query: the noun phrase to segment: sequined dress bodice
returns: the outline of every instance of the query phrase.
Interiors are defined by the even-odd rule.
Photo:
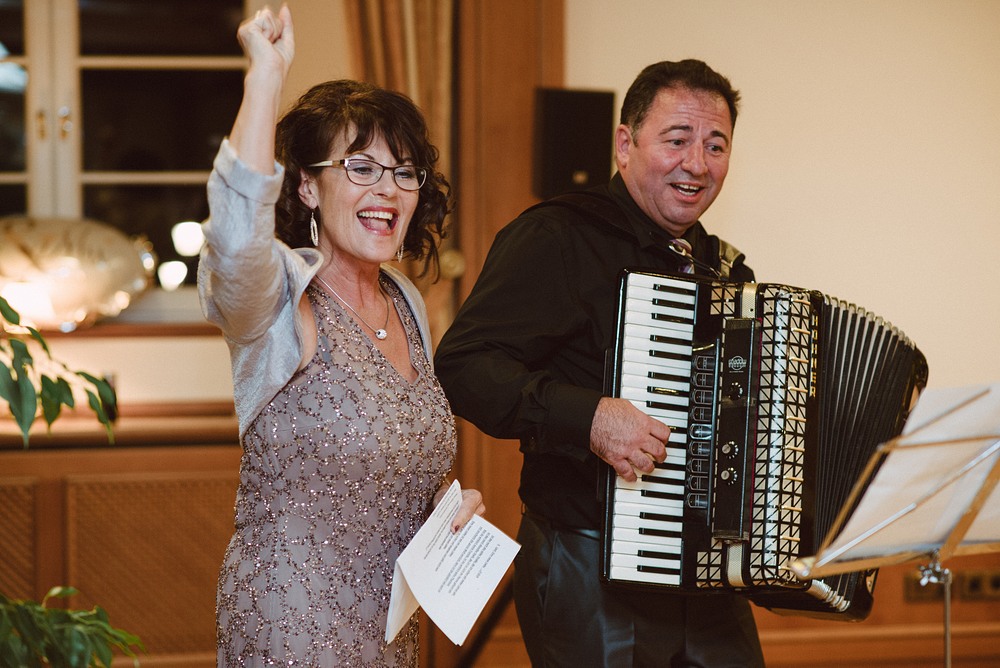
[[[348,314],[330,296],[311,285],[308,290],[318,328],[318,349],[309,364],[296,374],[256,418],[244,434],[240,482],[236,503],[236,528],[220,574],[218,598],[219,665],[382,666],[417,666],[417,626],[415,617],[388,647],[383,643],[394,561],[428,515],[433,497],[452,465],[456,440],[454,422],[447,402],[422,349],[415,322],[395,284],[385,279],[381,282],[401,315],[417,377],[412,383],[396,371]]]

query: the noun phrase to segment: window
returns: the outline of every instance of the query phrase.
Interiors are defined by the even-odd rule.
[[[205,185],[217,147],[231,126],[241,98],[244,62],[235,35],[246,8],[241,0],[0,0],[0,215],[23,214],[39,217],[85,217],[111,224],[131,236],[146,235],[161,262],[180,260],[189,268],[186,283],[193,283],[196,258],[181,257],[173,246],[169,232],[176,223],[206,218]]]

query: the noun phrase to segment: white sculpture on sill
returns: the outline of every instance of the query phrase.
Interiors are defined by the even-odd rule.
[[[88,219],[11,216],[0,219],[0,294],[21,314],[23,321],[40,329],[68,332],[93,323],[99,317],[117,315],[149,286],[155,270],[156,258],[148,241],[142,237],[131,238],[110,225]]]

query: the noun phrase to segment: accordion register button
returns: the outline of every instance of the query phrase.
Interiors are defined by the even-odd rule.
[[[696,406],[691,408],[690,414],[692,421],[699,422],[710,422],[712,415],[712,411],[711,407],[703,406]]]
[[[704,389],[698,389],[691,393],[692,401],[696,404],[709,405],[713,404],[714,393],[712,391]]]
[[[708,477],[703,475],[691,475],[687,481],[687,488],[696,492],[708,491]]]
[[[713,386],[714,382],[714,377],[712,374],[704,373],[696,373],[693,380],[696,387],[709,388]]]
[[[688,461],[688,468],[691,473],[700,474],[708,474],[708,459],[697,457]]]
[[[707,495],[703,494],[691,493],[687,495],[686,500],[688,507],[704,509],[708,507],[708,500]]]
[[[706,356],[702,355],[695,358],[695,369],[699,371],[711,371],[715,369],[715,358],[712,356]]]
[[[708,441],[700,440],[692,440],[689,445],[689,450],[691,454],[695,456],[708,457],[710,453],[710,444]]]
[[[692,424],[690,427],[689,435],[691,439],[697,439],[706,440],[711,438],[712,434],[712,429],[711,425],[703,424]]]

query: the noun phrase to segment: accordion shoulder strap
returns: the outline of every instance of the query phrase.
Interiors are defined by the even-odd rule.
[[[718,248],[720,277],[724,280],[729,280],[733,266],[738,262],[742,260],[744,256],[742,252],[734,246],[722,239],[718,237]]]

